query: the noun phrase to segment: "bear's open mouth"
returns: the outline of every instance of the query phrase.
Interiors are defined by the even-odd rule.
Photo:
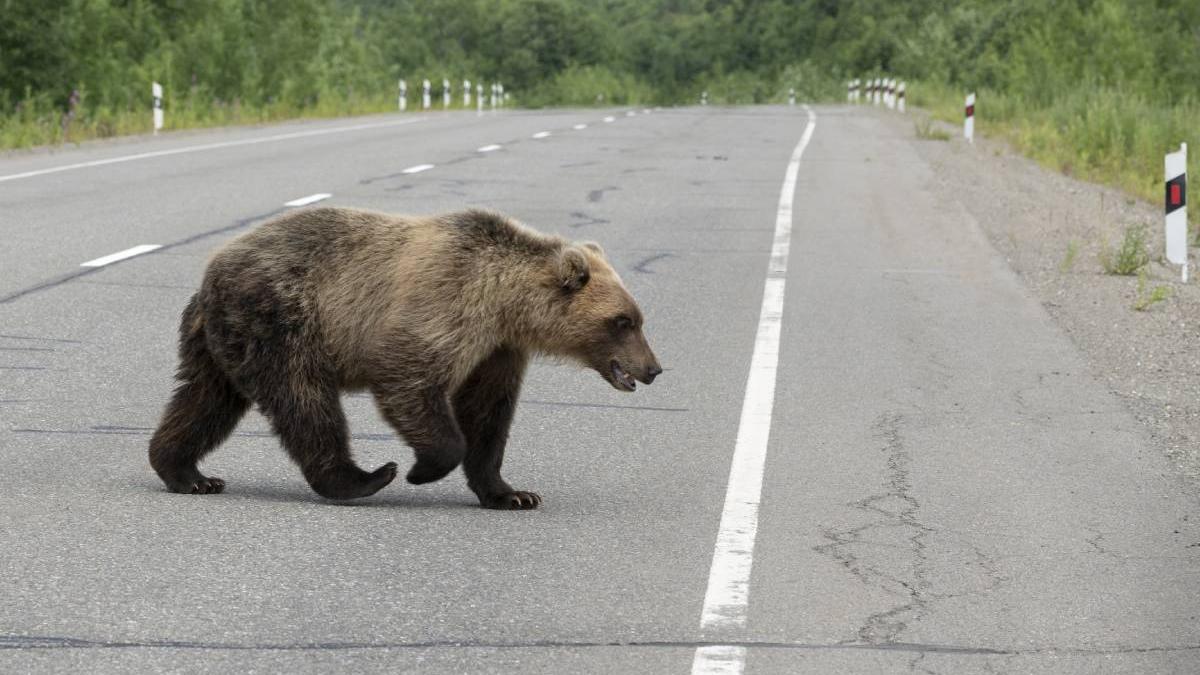
[[[613,382],[616,388],[626,391],[634,391],[636,388],[636,380],[630,375],[614,360],[612,360],[610,366],[613,377]]]

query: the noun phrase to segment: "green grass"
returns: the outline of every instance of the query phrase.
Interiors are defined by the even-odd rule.
[[[1084,180],[1113,186],[1155,204],[1163,198],[1163,154],[1177,150],[1181,142],[1195,142],[1200,128],[1200,100],[1186,100],[1174,105],[1165,105],[1119,89],[1081,85],[1077,89],[1061,92],[1047,104],[1038,104],[1016,95],[985,89],[978,92],[975,120],[977,134],[1001,138],[1023,153],[1047,167]],[[942,84],[916,82],[909,87],[914,105],[926,108],[935,118],[961,125],[966,91]],[[1200,151],[1189,153],[1189,173],[1200,171]]]
[[[1066,253],[1059,267],[1061,273],[1066,273],[1071,270],[1078,256],[1079,248],[1078,241],[1070,240],[1067,245]]]
[[[1171,287],[1164,285],[1155,285],[1148,293],[1146,290],[1147,281],[1145,273],[1143,272],[1138,275],[1137,289],[1135,301],[1132,307],[1137,311],[1147,311],[1154,305],[1158,303],[1163,302],[1169,298],[1171,294]]]
[[[1106,242],[1102,245],[1099,258],[1102,267],[1106,273],[1112,275],[1131,276],[1137,273],[1149,263],[1150,258],[1147,246],[1147,226],[1143,224],[1126,226],[1119,248],[1115,250],[1111,249]]]
[[[935,122],[932,118],[926,117],[922,117],[915,122],[914,126],[916,137],[923,140],[949,141],[951,137],[949,133],[935,126]]]
[[[325,118],[397,111],[397,100],[390,96],[367,97],[330,93],[306,104],[272,103],[260,105],[246,105],[237,100],[229,102],[196,98],[164,98],[164,131],[262,123],[304,118]],[[0,149],[13,149],[69,143],[78,143],[88,140],[153,132],[150,105],[143,110],[114,110],[104,107],[85,111],[64,126],[62,112],[33,100],[26,100],[14,115],[0,116]],[[410,89],[409,111],[420,111],[419,92],[415,97]],[[452,107],[461,107],[461,93],[452,100]],[[434,108],[440,110],[440,98],[436,99]]]

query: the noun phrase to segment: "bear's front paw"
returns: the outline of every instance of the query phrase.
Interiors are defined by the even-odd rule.
[[[172,492],[187,494],[218,494],[224,492],[225,488],[225,483],[222,479],[200,476],[192,480],[187,480],[173,481],[168,483],[168,487]]]
[[[492,495],[481,499],[481,504],[486,508],[502,510],[528,510],[537,508],[541,503],[541,498],[537,493],[525,491],[509,491]]]

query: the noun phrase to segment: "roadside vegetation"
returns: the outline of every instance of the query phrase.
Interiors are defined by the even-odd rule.
[[[1150,256],[1147,243],[1148,229],[1145,224],[1126,226],[1121,242],[1119,246],[1113,248],[1106,242],[1102,242],[1099,259],[1104,272],[1111,275],[1132,276],[1139,273],[1150,261]]]
[[[150,81],[164,84],[168,129],[395,110],[398,78],[408,79],[410,110],[417,108],[422,78],[432,79],[437,101],[442,77],[454,82],[453,105],[461,105],[460,81],[502,82],[522,106],[693,103],[706,91],[712,104],[783,102],[793,88],[800,100],[843,101],[847,79],[888,74],[909,80],[910,101],[945,121],[960,122],[964,93],[978,91],[977,132],[1001,137],[1047,166],[1084,179],[1115,185],[1146,199],[1161,199],[1162,155],[1200,130],[1200,102],[1193,83],[1200,81],[1200,2],[1152,0],[912,0],[898,4],[872,0],[610,0],[274,0],[63,0],[59,2],[0,1],[0,148],[26,147],[149,131]]]

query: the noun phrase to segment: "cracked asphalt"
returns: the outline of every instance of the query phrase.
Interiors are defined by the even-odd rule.
[[[462,114],[391,116],[166,135],[0,158],[0,591],[0,672],[689,672],[698,646],[745,646],[745,673],[1195,673],[1200,664],[1200,498],[991,246],[964,206],[933,188],[934,168],[880,111],[825,105],[799,168],[775,395],[745,627],[704,632],[700,617],[750,362],[784,169],[807,119],[799,107],[668,109],[649,114],[580,110]],[[229,484],[225,495],[167,494],[145,462],[146,444],[171,389],[177,320],[213,248],[314,192],[333,194],[324,203],[420,214],[477,205],[504,211],[542,230],[601,242],[646,314],[647,335],[667,370],[654,385],[623,396],[593,374],[551,362],[531,369],[505,461],[508,480],[545,498],[536,513],[480,510],[458,474],[428,487],[398,483],[355,505],[329,503],[312,494],[256,413],[204,466]],[[344,398],[360,464],[412,461],[364,395]],[[293,138],[170,154],[3,181],[4,176],[105,159],[286,134]],[[97,269],[79,264],[144,243],[163,248]]]

